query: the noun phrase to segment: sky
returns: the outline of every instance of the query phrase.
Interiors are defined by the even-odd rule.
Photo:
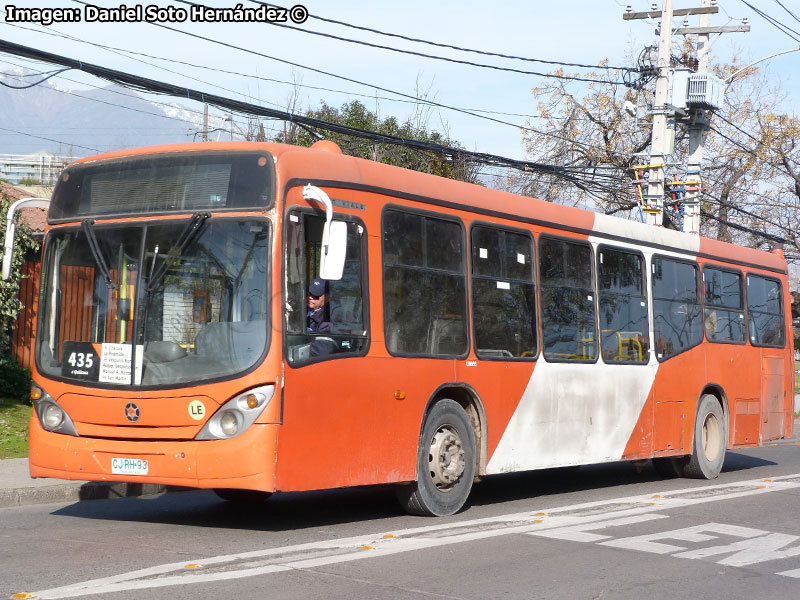
[[[470,150],[526,159],[519,127],[526,124],[537,127],[532,89],[546,81],[542,77],[463,65],[358,45],[264,23],[135,22],[55,23],[47,27],[34,23],[7,23],[8,13],[0,13],[0,39],[150,78],[284,110],[295,92],[298,109],[317,108],[322,101],[337,107],[356,98],[383,116],[393,115],[402,121],[421,106],[372,86],[434,100],[440,104],[488,113],[503,124],[438,107],[427,107],[428,126],[446,133]],[[302,4],[311,15],[431,41],[516,56],[594,65],[606,58],[612,65],[628,65],[644,46],[657,42],[655,20],[624,21],[622,17],[628,3],[615,0],[562,0],[558,2],[503,0],[498,2],[409,0],[403,2],[306,0]],[[720,0],[720,12],[712,17],[712,25],[740,25],[746,17],[752,31],[712,36],[712,62],[729,60],[734,54],[745,64],[774,53],[800,46],[799,42],[774,27],[740,0]],[[548,73],[556,66],[483,56],[420,44],[309,18],[297,27],[407,50],[510,68]],[[797,114],[800,95],[800,51],[761,63],[780,80],[788,95],[783,109]],[[800,0],[747,0],[751,4],[799,32],[800,24],[786,9],[800,17]],[[106,84],[94,77],[72,70],[49,80],[59,87],[76,90]],[[19,8],[78,8],[84,18],[84,4],[65,0],[46,2],[24,0],[13,4]],[[21,64],[49,72],[54,68],[0,53],[0,72],[7,72]],[[205,6],[235,8],[236,0],[205,0]],[[97,7],[116,8],[123,4],[118,0],[95,0]],[[151,5],[189,9],[186,4],[161,0]],[[650,11],[650,2],[632,1],[633,11]],[[700,2],[675,1],[675,8],[699,6]],[[68,146],[70,131],[52,132]],[[172,100],[200,112],[200,103]],[[567,67],[567,72],[586,75],[590,70]],[[340,79],[304,68],[310,67],[349,79]],[[571,83],[569,89],[580,94],[583,83]],[[185,138],[170,141],[188,141],[194,138],[189,125]],[[274,58],[236,50],[233,45]],[[218,70],[201,69],[181,63],[192,63]],[[242,0],[243,7],[255,8],[259,5]],[[698,17],[689,17],[690,25],[699,25]],[[212,108],[211,113],[222,119],[222,111]],[[221,69],[251,76],[222,73]],[[680,26],[684,18],[676,18],[674,25]],[[128,54],[133,51],[157,58]]]

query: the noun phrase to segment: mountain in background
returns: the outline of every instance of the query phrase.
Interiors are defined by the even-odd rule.
[[[46,82],[27,89],[14,89],[0,85],[0,154],[27,154],[43,149],[58,155],[78,157],[113,150],[147,145],[190,142],[201,137],[193,134],[202,129],[202,107],[189,110],[164,98],[164,104],[155,104],[142,98],[133,90],[113,85],[87,90],[67,90]],[[0,79],[7,85],[18,86],[38,80],[42,75],[23,71],[0,75]],[[224,119],[210,118],[209,129],[218,128],[227,129]],[[209,139],[216,139],[214,132]]]

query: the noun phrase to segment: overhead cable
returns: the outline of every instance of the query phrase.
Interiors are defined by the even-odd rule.
[[[354,29],[423,44],[483,55],[522,61],[562,66],[635,72],[637,69],[629,67],[575,63],[517,56],[468,48],[426,40],[389,32],[315,15],[309,13],[309,18]],[[285,8],[271,2],[267,3],[261,0],[248,0],[254,3],[279,8]]]
[[[572,139],[535,129],[529,126],[524,126],[449,105],[386,88],[298,63],[269,55],[215,39],[203,36],[168,26],[161,23],[151,22],[152,25],[191,37],[240,51],[339,79],[406,98],[414,100],[420,103],[445,109],[504,125],[569,142],[575,145],[590,149],[609,152],[608,149],[576,141]],[[609,151],[615,154],[623,156],[631,156],[630,153],[618,151]],[[72,0],[80,4],[94,6],[80,0]]]
[[[513,73],[565,80],[618,85],[625,85],[624,81],[608,81],[587,77],[530,71],[463,60],[392,47],[344,37],[276,22],[269,22],[270,25],[336,40],[394,52],[469,66]],[[175,0],[186,5],[208,8],[207,6],[186,0]],[[267,4],[260,2],[255,2],[259,4]]]
[[[324,130],[357,137],[381,143],[399,145],[419,151],[436,153],[450,160],[465,158],[482,164],[499,165],[537,173],[551,174],[571,182],[581,189],[601,188],[594,178],[587,179],[580,169],[513,159],[501,156],[471,151],[357,128],[308,116],[294,114],[175,85],[115,70],[6,41],[0,39],[0,51],[31,59],[48,62],[83,71],[103,79],[138,90],[194,100],[239,113],[274,118]],[[611,191],[603,185],[603,191]]]

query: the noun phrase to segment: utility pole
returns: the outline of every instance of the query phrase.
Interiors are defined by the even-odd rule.
[[[672,16],[700,15],[700,27],[686,27],[675,29],[676,34],[697,34],[698,74],[708,74],[709,37],[710,33],[746,32],[750,30],[749,25],[716,27],[710,27],[710,15],[718,13],[717,0],[701,0],[701,7],[673,10],[672,0],[664,0],[663,7],[659,13],[654,3],[652,11],[639,13],[627,12],[622,16],[626,20],[661,17],[660,42],[657,62],[658,74],[653,111],[652,137],[648,188],[643,209],[648,224],[661,226],[663,222],[663,208],[665,193],[665,176],[664,169],[666,156],[672,152],[674,144],[674,118],[681,113],[689,130],[689,151],[683,201],[685,212],[683,230],[693,234],[699,234],[700,217],[699,212],[699,200],[702,189],[701,171],[705,133],[709,127],[709,117],[715,107],[707,105],[687,106],[686,111],[676,111],[675,107],[668,105],[670,90],[670,69],[672,26]]]
[[[699,236],[700,223],[699,200],[702,189],[702,176],[701,172],[703,153],[704,135],[709,126],[706,110],[699,110],[694,112],[688,125],[689,133],[689,147],[687,161],[687,170],[684,183],[685,191],[683,200],[684,208],[684,231]],[[698,33],[697,44],[698,74],[708,73],[709,55],[709,32]],[[703,14],[700,18],[700,30],[710,29],[710,14]],[[702,6],[711,6],[712,0],[702,0]]]
[[[702,109],[690,110],[687,126],[689,130],[689,148],[687,160],[687,170],[685,178],[685,192],[683,200],[685,213],[684,222],[684,231],[699,236],[700,223],[699,204],[702,191],[702,164],[705,135],[710,126],[710,117],[712,112]],[[697,33],[697,42],[698,74],[707,74],[709,70],[709,37],[711,33],[740,32],[746,32],[750,30],[749,25],[721,27],[711,27],[709,13],[703,13],[700,17],[700,28],[679,28],[675,33],[684,34]],[[702,0],[702,7],[710,7],[716,4],[716,0]]]
[[[668,118],[671,114],[667,104],[669,93],[669,83],[671,56],[673,5],[673,0],[664,0],[661,15],[661,22],[657,64],[658,73],[654,100],[648,188],[643,209],[646,217],[646,224],[657,226],[663,226],[663,216],[665,165],[666,156],[671,153],[674,142],[674,130],[668,126]]]
[[[202,138],[203,143],[208,141],[208,104],[204,103],[203,119]]]

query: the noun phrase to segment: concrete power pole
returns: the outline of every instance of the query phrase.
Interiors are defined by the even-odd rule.
[[[204,104],[203,118],[202,141],[204,142],[208,142],[208,104]]]
[[[709,128],[711,112],[701,109],[690,110],[687,126],[689,133],[689,147],[687,161],[687,171],[685,179],[685,193],[683,201],[685,215],[683,230],[692,234],[699,235],[700,222],[699,205],[702,188],[702,173],[703,147],[706,133]],[[697,42],[698,74],[707,74],[709,70],[709,37],[711,33],[746,32],[750,30],[749,25],[718,27],[711,27],[710,9],[716,8],[716,0],[702,0],[701,5],[703,9],[710,12],[702,12],[700,16],[700,27],[696,28],[687,27],[676,30],[677,34],[697,34]]]
[[[684,231],[699,236],[700,223],[699,200],[702,189],[702,177],[701,172],[703,152],[704,135],[709,125],[705,111],[697,111],[688,125],[689,133],[689,147],[687,161],[687,171],[685,179],[685,194],[683,200],[685,214],[684,219]],[[698,73],[707,73],[709,61],[709,33],[699,33],[697,41]],[[700,19],[700,30],[710,29],[711,14],[701,14]],[[701,7],[708,7],[712,6],[712,0],[702,0]]]
[[[654,100],[649,176],[644,209],[647,225],[662,226],[663,218],[665,164],[666,156],[671,154],[674,143],[674,129],[669,127],[668,118],[671,114],[668,106],[672,35],[673,0],[664,0],[662,11],[657,63],[658,74]]]
[[[705,133],[709,127],[709,116],[716,107],[701,102],[678,111],[667,102],[674,99],[688,105],[688,99],[670,98],[670,62],[672,34],[697,34],[698,75],[708,74],[709,57],[709,35],[713,33],[746,32],[750,30],[749,25],[710,27],[710,15],[718,12],[717,0],[703,0],[700,8],[679,9],[673,10],[672,0],[664,0],[662,11],[655,10],[640,13],[628,12],[623,15],[624,20],[661,18],[660,40],[657,66],[658,74],[653,112],[652,139],[648,188],[643,209],[646,214],[646,223],[658,226],[662,225],[665,190],[664,159],[673,151],[675,119],[677,114],[683,115],[681,122],[688,127],[690,140],[685,183],[685,193],[683,200],[685,216],[683,230],[698,235],[700,222],[699,203],[702,186],[701,168]],[[672,16],[700,15],[700,27],[683,27],[672,31]]]

